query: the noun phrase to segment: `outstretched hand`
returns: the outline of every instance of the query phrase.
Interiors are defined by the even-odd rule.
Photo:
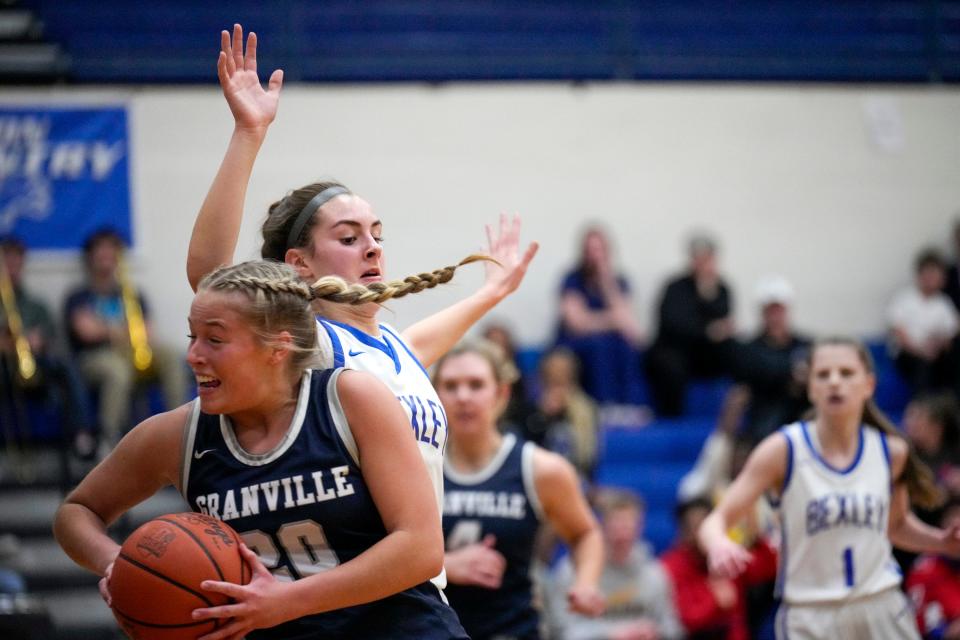
[[[505,213],[500,213],[499,230],[495,233],[491,225],[485,225],[489,246],[488,254],[500,264],[486,263],[486,277],[484,286],[500,301],[518,288],[532,259],[536,254],[539,247],[538,242],[532,242],[521,257],[519,252],[521,224],[520,216],[515,214],[511,221]]]
[[[257,36],[254,32],[249,33],[245,52],[243,44],[243,33],[241,25],[235,23],[232,35],[226,30],[221,31],[221,50],[217,64],[219,81],[238,128],[254,131],[264,131],[276,117],[283,77],[283,70],[277,69],[270,75],[267,91],[262,87],[257,71]]]
[[[200,587],[206,591],[219,593],[230,597],[234,602],[226,605],[193,610],[193,620],[205,620],[218,619],[224,622],[223,627],[203,636],[198,640],[241,640],[250,632],[257,629],[275,626],[290,619],[283,614],[284,604],[284,586],[269,572],[256,555],[246,545],[240,544],[241,556],[251,569],[251,581],[245,585],[209,580],[202,583]]]
[[[584,585],[574,584],[568,589],[567,594],[568,607],[570,611],[589,617],[596,617],[604,613],[606,606],[606,601],[601,591],[595,585]]]
[[[712,546],[707,552],[708,567],[711,574],[718,577],[733,580],[745,571],[752,558],[751,554],[740,545],[728,538],[724,537]]]

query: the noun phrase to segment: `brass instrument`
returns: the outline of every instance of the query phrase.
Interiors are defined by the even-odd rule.
[[[39,382],[36,363],[28,341],[23,332],[23,324],[18,308],[13,283],[7,270],[4,261],[0,258],[0,298],[5,314],[9,331],[13,340],[15,350],[18,382],[25,386],[29,386]]]
[[[149,377],[152,372],[153,358],[153,353],[149,345],[143,311],[135,289],[129,278],[125,259],[121,255],[117,270],[117,279],[121,289],[121,294],[128,330],[134,368],[141,377]]]

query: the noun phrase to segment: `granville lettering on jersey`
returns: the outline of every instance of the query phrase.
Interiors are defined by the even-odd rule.
[[[284,509],[292,508],[344,497],[354,494],[355,490],[348,477],[350,467],[346,465],[331,468],[327,471],[314,471],[308,478],[301,474],[263,482],[240,488],[238,492],[232,488],[224,493],[213,493],[197,496],[195,500],[197,509],[205,514],[226,521]]]
[[[485,491],[446,491],[444,498],[444,516],[484,517],[496,517],[520,520],[524,518],[526,513],[526,497],[520,493],[516,493]]]

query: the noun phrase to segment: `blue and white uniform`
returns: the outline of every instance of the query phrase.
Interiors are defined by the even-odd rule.
[[[323,367],[344,367],[371,373],[384,383],[396,396],[410,421],[412,434],[417,442],[433,486],[422,490],[433,490],[439,511],[443,509],[443,459],[448,433],[447,418],[441,402],[425,369],[396,330],[386,324],[379,324],[380,337],[371,336],[353,326],[318,317],[318,342]],[[446,573],[442,572],[432,580],[442,590],[446,584]]]
[[[788,457],[784,483],[779,500],[775,501],[780,511],[782,534],[777,591],[783,603],[778,613],[777,636],[782,639],[798,634],[802,637],[831,638],[844,637],[917,638],[912,614],[899,588],[901,573],[893,557],[887,530],[893,483],[886,435],[876,428],[860,426],[858,450],[846,469],[834,468],[821,456],[814,424],[799,422],[781,428],[788,445]]]
[[[279,580],[293,580],[307,577],[353,559],[388,535],[361,473],[357,447],[335,388],[340,370],[305,371],[295,413],[283,440],[272,451],[254,455],[242,449],[228,417],[201,413],[199,400],[195,401],[186,433],[181,483],[183,494],[191,508],[228,522]],[[250,634],[249,639],[361,638],[466,638],[453,610],[443,601],[441,591],[428,581],[375,602],[309,616]]]
[[[447,552],[477,542],[490,533],[496,537],[495,549],[503,555],[506,561],[501,587],[495,590],[472,586],[448,585],[446,595],[473,640],[496,638],[502,640],[538,638],[539,616],[532,603],[532,588],[530,570],[535,535],[543,518],[542,507],[534,486],[533,467],[534,444],[521,442],[511,433],[503,437],[501,447],[484,469],[470,474],[459,473],[447,463],[445,467],[445,486],[443,524]]]

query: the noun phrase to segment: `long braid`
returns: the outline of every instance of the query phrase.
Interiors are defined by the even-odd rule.
[[[431,272],[412,275],[400,280],[364,284],[350,284],[336,276],[325,276],[309,286],[313,298],[339,303],[358,305],[369,303],[382,303],[388,300],[419,292],[450,281],[458,267],[480,261],[487,261],[499,264],[494,258],[481,254],[472,254],[455,265],[437,269]]]

